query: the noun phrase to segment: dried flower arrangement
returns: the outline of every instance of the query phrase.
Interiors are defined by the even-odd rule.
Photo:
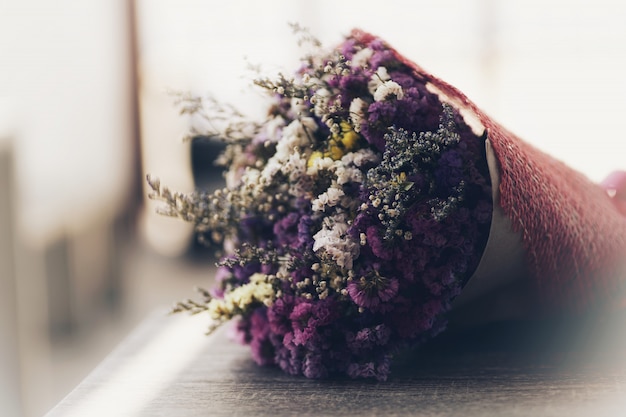
[[[478,266],[489,236],[493,207],[491,183],[485,148],[488,128],[476,135],[459,109],[469,106],[498,139],[500,129],[448,84],[435,82],[380,39],[356,30],[337,47],[327,51],[306,31],[295,25],[301,41],[312,48],[295,75],[256,79],[254,83],[269,94],[273,103],[263,124],[249,121],[238,112],[209,98],[180,95],[182,113],[199,115],[216,128],[191,134],[222,138],[228,146],[219,161],[226,167],[226,188],[210,193],[175,194],[150,177],[151,198],[162,201],[161,212],[193,223],[204,240],[223,245],[225,254],[219,265],[216,288],[202,292],[202,300],[177,303],[175,311],[207,312],[213,321],[211,329],[235,317],[242,340],[251,346],[253,359],[260,365],[276,365],[289,374],[321,379],[335,374],[386,380],[393,354],[402,348],[417,345],[443,331],[452,302]],[[503,187],[507,187],[507,172],[503,172]]]

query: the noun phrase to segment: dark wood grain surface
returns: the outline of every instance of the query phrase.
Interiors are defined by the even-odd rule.
[[[622,348],[623,335],[614,328],[623,328],[622,320],[616,320],[606,332],[598,326],[566,326],[562,324],[509,323],[466,330],[453,329],[421,350],[401,355],[395,362],[392,375],[386,382],[339,379],[319,381],[285,375],[275,368],[258,368],[250,358],[248,348],[230,342],[226,327],[208,337],[202,335],[206,323],[204,317],[166,316],[160,311],[151,316],[77,388],[49,413],[49,417],[72,416],[325,416],[387,416],[400,415],[435,416],[626,416],[626,354]],[[580,331],[573,332],[570,327],[577,327]]]

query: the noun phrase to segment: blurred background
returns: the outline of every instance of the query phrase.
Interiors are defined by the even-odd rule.
[[[0,416],[40,416],[65,397],[148,312],[193,295],[193,286],[210,286],[214,259],[196,246],[191,228],[181,222],[155,215],[153,204],[145,200],[144,174],[154,173],[173,189],[190,192],[198,183],[218,184],[221,176],[196,165],[213,159],[216,148],[181,142],[188,122],[177,114],[167,90],[209,91],[254,117],[263,117],[263,99],[251,86],[247,63],[260,64],[268,74],[295,69],[299,52],[287,22],[298,22],[308,27],[327,45],[333,45],[355,25],[379,35],[424,67],[459,88],[494,117],[522,137],[600,182],[613,169],[626,168],[626,142],[623,130],[626,101],[626,6],[619,0],[512,0],[312,1],[100,0],[0,0]]]

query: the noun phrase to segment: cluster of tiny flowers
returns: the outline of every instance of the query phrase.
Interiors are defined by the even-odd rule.
[[[266,122],[256,126],[247,141],[231,141],[225,153],[227,188],[212,194],[181,195],[169,192],[152,179],[153,197],[166,202],[165,213],[192,221],[208,241],[222,243],[225,253],[216,278],[217,284],[202,303],[179,304],[178,310],[206,311],[217,324],[235,318],[242,340],[251,346],[253,359],[261,365],[275,365],[290,374],[322,379],[336,374],[385,380],[390,372],[391,357],[400,349],[415,346],[442,331],[449,306],[477,266],[487,240],[492,210],[491,190],[484,152],[484,139],[474,134],[457,111],[439,100],[390,47],[378,38],[364,41],[353,35],[332,51],[318,49],[308,55],[295,75],[256,80],[256,84],[269,92],[273,102]],[[303,38],[317,48],[319,44],[307,35]]]

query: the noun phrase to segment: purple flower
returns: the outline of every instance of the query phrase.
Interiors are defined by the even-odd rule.
[[[352,74],[342,77],[338,85],[342,92],[341,99],[341,103],[344,108],[349,108],[351,101],[355,98],[364,96],[368,94],[368,90],[367,85],[369,77],[360,71],[359,73]]]
[[[372,328],[366,328],[360,329],[357,333],[349,332],[346,335],[347,346],[356,354],[360,351],[374,348],[377,346],[385,346],[389,341],[391,334],[389,327],[384,324],[380,324]]]
[[[285,372],[292,375],[297,375],[302,373],[302,358],[299,352],[300,350],[293,342],[293,333],[287,333],[279,340],[272,339],[275,349],[275,363]]]
[[[432,328],[433,321],[433,317],[429,315],[425,315],[418,304],[413,306],[404,306],[393,311],[393,325],[398,334],[402,339],[407,341],[414,340],[419,336],[426,336],[428,331]]]
[[[304,345],[310,341],[316,336],[317,324],[315,317],[312,316],[313,306],[311,303],[300,303],[295,306],[289,317],[292,322],[293,332],[294,335],[293,340],[294,345]]]
[[[291,212],[274,224],[273,228],[273,232],[277,239],[279,244],[290,247],[295,245],[299,242],[298,229],[298,225],[300,218],[300,214],[296,212]]]
[[[353,363],[348,366],[347,373],[351,378],[369,378],[377,376],[376,375],[374,362],[367,362],[363,364]]]
[[[432,232],[425,235],[423,241],[424,244],[438,248],[442,248],[447,242],[447,238],[445,235],[438,233],[432,233]]]
[[[375,378],[380,381],[385,381],[388,377],[390,365],[390,356],[383,356],[378,362],[370,361],[362,363],[355,362],[350,364],[347,369],[347,374],[352,378]]]
[[[241,218],[239,225],[240,240],[250,243],[255,243],[263,246],[267,241],[267,237],[272,236],[273,225],[264,218],[255,214],[250,214]]]
[[[393,254],[389,247],[386,247],[383,239],[380,235],[380,229],[374,226],[369,226],[366,231],[367,241],[368,246],[371,248],[374,255],[381,259],[388,260],[392,259]]]
[[[250,335],[251,339],[250,343],[253,360],[259,365],[274,365],[274,349],[269,337],[270,335],[270,329],[265,312],[265,310],[255,310],[249,319],[250,321]]]
[[[326,299],[313,302],[304,299],[295,305],[289,317],[292,323],[294,337],[292,342],[296,345],[305,345],[311,343],[315,343],[320,341],[320,335],[318,332],[318,328],[329,324],[338,317],[339,313],[336,303],[330,299]]]
[[[307,215],[303,215],[298,221],[297,230],[298,248],[303,248],[307,247],[312,248],[314,243],[312,230],[315,225],[315,221],[311,217]]]
[[[445,187],[453,187],[458,185],[463,178],[463,163],[460,153],[454,150],[452,150],[442,154],[442,155],[438,162],[438,166],[435,170],[435,177],[440,186]]]
[[[384,49],[376,50],[376,48],[374,53],[370,60],[370,66],[375,69],[381,66],[386,66],[395,61],[396,61],[393,52],[388,49]],[[373,47],[373,44],[370,44],[370,47]]]
[[[357,279],[350,281],[347,287],[348,292],[351,298],[357,306],[370,309],[376,311],[380,304],[390,301],[398,292],[399,284],[397,278],[386,278],[379,275],[377,271],[373,271],[368,274]]]
[[[341,52],[346,58],[347,59],[351,59],[356,51],[357,43],[356,39],[351,38],[350,39],[346,39],[346,41],[342,43],[340,47]]]
[[[270,330],[274,333],[283,335],[291,331],[292,331],[291,319],[289,318],[293,309],[293,296],[286,295],[277,299],[268,309],[267,313]]]
[[[322,355],[318,353],[310,352],[306,354],[303,364],[303,373],[307,378],[311,378],[315,379],[324,378],[328,376],[328,369],[324,366],[323,361]]]

